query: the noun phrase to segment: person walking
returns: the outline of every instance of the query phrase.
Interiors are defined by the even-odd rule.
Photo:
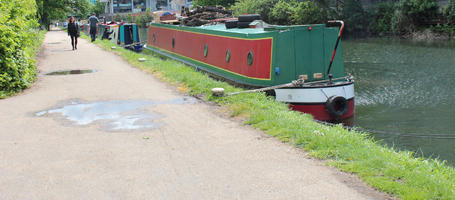
[[[97,14],[93,13],[92,12],[92,16],[89,17],[88,21],[90,25],[90,31],[91,41],[94,42],[96,38],[97,27],[97,23],[99,22],[98,18],[95,15]]]
[[[72,15],[69,19],[68,26],[68,34],[71,38],[72,50],[78,49],[77,48],[77,38],[78,38],[80,33],[79,31],[79,27],[75,20],[73,16]]]

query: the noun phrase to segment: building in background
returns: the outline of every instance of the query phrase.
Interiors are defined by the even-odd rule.
[[[188,7],[192,6],[192,0],[103,0],[99,1],[106,4],[106,16],[110,16],[117,13],[134,13],[143,12],[148,9],[152,11],[161,10],[180,10],[182,6]]]
[[[90,0],[90,3],[95,4],[96,4],[96,0]]]

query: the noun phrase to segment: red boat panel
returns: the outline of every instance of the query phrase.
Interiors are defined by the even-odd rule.
[[[272,52],[273,38],[247,39],[227,37],[178,30],[165,28],[155,27],[151,26],[149,32],[149,45],[157,47],[165,50],[209,65],[213,67],[247,77],[259,79],[270,80],[271,76]],[[253,63],[250,67],[247,60],[248,54],[251,51],[253,55]],[[226,52],[230,49],[230,59],[228,63],[226,60]],[[208,56],[204,57],[204,50],[206,44],[208,48],[207,55]],[[174,47],[172,47],[172,41],[174,37]],[[155,40],[153,40],[153,34],[155,34]]]
[[[326,110],[326,108],[325,103],[317,104],[290,104],[289,107],[293,110],[294,110],[310,114],[314,117],[314,119],[322,121],[333,121],[346,119],[350,118],[354,116],[354,99],[348,99],[349,109],[346,114],[336,119],[330,115],[329,114]]]

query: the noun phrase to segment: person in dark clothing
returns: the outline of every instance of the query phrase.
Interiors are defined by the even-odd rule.
[[[93,13],[92,16],[89,17],[88,21],[90,25],[90,34],[92,42],[94,42],[96,38],[97,28],[97,24],[99,21],[97,17],[96,18],[95,13]]]
[[[102,39],[106,39],[111,40],[110,36],[113,32],[113,30],[111,31],[110,32],[108,27],[106,27],[103,34]]]
[[[72,49],[74,50],[77,49],[77,39],[79,36],[79,27],[75,21],[74,17],[72,15],[69,19],[68,28],[68,34],[71,38]]]

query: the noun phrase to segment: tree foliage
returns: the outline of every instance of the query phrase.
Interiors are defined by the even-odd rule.
[[[106,13],[105,12],[105,4],[100,2],[100,0],[97,0],[95,5],[92,8],[92,12],[95,12],[97,16],[98,15]]]
[[[372,7],[370,11],[371,16],[370,19],[369,28],[370,26],[370,32],[378,34],[384,34],[391,33],[392,29],[392,20],[394,13],[395,8],[395,4],[393,2],[389,1],[385,1],[378,4]]]
[[[444,15],[447,21],[447,23],[451,24],[455,24],[455,0],[449,0],[447,5],[444,10]]]
[[[141,13],[140,15],[135,18],[135,23],[141,27],[146,27],[148,23],[150,23],[153,19],[152,13],[151,13],[150,9],[147,9],[145,13]]]
[[[33,82],[36,75],[36,71],[33,60],[31,59],[34,52],[30,47],[34,44],[37,37],[37,30],[38,24],[36,18],[36,4],[34,0],[0,0],[0,97],[3,97],[11,93],[19,91],[25,88]]]
[[[402,0],[397,3],[394,15],[392,18],[392,31],[396,34],[402,34],[416,30],[417,27],[422,26],[426,23],[437,17],[439,8],[435,0]]]
[[[94,9],[94,5],[87,0],[70,0],[68,5],[71,11],[70,15],[72,15],[78,18],[82,18],[84,19],[91,14]]]
[[[261,15],[262,19],[268,23],[275,24],[285,25],[304,24],[319,23],[323,23],[326,19],[327,14],[324,9],[319,7],[311,1],[285,0],[239,0],[232,8],[236,16],[246,13],[256,13]]]
[[[195,0],[194,3],[194,5],[205,6],[218,6],[229,7],[235,4],[236,1],[234,0]]]
[[[71,10],[69,7],[70,2],[68,1],[70,0],[36,0],[36,4],[38,9],[38,14],[41,24],[44,25],[49,31],[49,27],[51,20],[60,19],[64,19]]]
[[[352,34],[357,35],[361,33],[365,32],[368,22],[368,16],[364,9],[363,8],[360,0],[345,0],[342,11],[342,19],[345,21],[346,29],[345,29],[347,34]]]

